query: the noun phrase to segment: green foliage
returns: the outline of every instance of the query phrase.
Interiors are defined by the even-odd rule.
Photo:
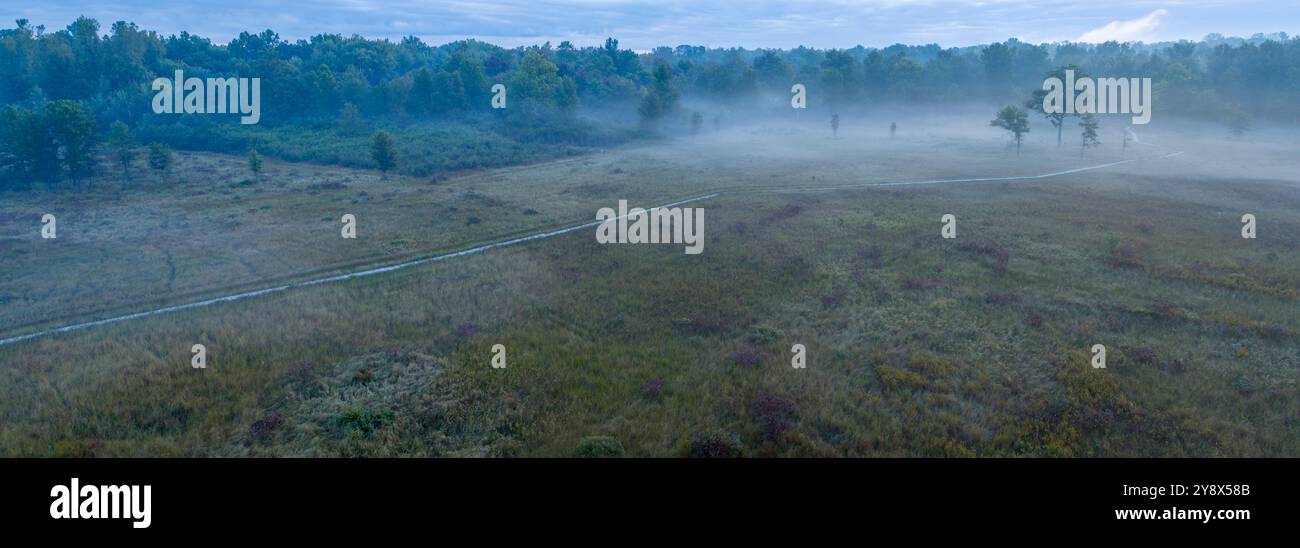
[[[1082,129],[1081,138],[1081,146],[1084,150],[1090,147],[1095,147],[1100,145],[1098,134],[1099,121],[1094,114],[1088,113],[1080,117],[1079,125]]]
[[[523,111],[547,110],[568,111],[577,106],[577,91],[576,84],[570,77],[561,77],[558,73],[558,68],[539,51],[534,50],[526,54],[516,71],[509,87],[511,101],[518,103]]]
[[[130,168],[135,156],[134,152],[135,140],[126,124],[120,121],[115,121],[110,128],[108,141],[112,148],[115,157],[122,167],[124,177],[129,175]]]
[[[684,447],[684,456],[695,458],[737,458],[743,455],[742,445],[738,437],[726,430],[715,428],[709,428],[691,435]]]
[[[0,155],[0,168],[19,183],[43,182],[51,185],[65,176],[71,178],[74,183],[91,174],[93,163],[93,149],[96,140],[91,117],[75,101],[62,100],[46,103],[36,112],[19,107],[9,106],[0,111],[0,148],[5,149]]]
[[[373,161],[380,171],[386,174],[396,166],[398,158],[394,140],[390,134],[384,131],[378,131],[373,135],[371,150],[371,156]]]
[[[672,112],[676,109],[679,97],[679,93],[673,83],[672,69],[666,64],[661,63],[655,67],[652,86],[644,92],[638,111],[644,121],[653,123]]]
[[[149,165],[153,170],[161,172],[168,172],[174,162],[174,156],[171,150],[166,144],[160,143],[152,143],[149,148],[149,154],[148,161]]]
[[[574,451],[573,456],[579,458],[611,458],[622,457],[624,454],[624,449],[621,443],[617,439],[606,436],[590,436],[582,439],[578,444]]]
[[[1043,89],[1040,84],[1033,89],[1032,97],[1026,101],[1025,106],[1028,111],[1042,114],[1058,132],[1057,139],[1059,147],[1062,143],[1062,134],[1066,118],[1077,115],[1064,112],[1049,112],[1044,107],[1044,102],[1049,90]],[[1066,70],[1075,70],[1075,80],[1089,76],[1076,66],[1070,64],[1069,66],[1059,67],[1046,74],[1044,78],[1058,78],[1064,83],[1066,79]]]
[[[249,170],[253,175],[254,177],[258,177],[262,173],[263,167],[263,161],[262,156],[258,153],[256,149],[251,149],[249,152],[247,157]]]
[[[366,122],[359,109],[352,102],[347,102],[340,109],[338,120],[338,125],[339,131],[345,134],[358,134],[366,131],[367,127]]]
[[[1014,106],[1007,106],[998,112],[996,117],[990,123],[991,126],[998,127],[1011,132],[1016,143],[1017,149],[1017,154],[1019,154],[1024,135],[1030,131],[1026,112]]]
[[[331,418],[331,424],[344,435],[356,433],[365,436],[369,435],[393,422],[395,418],[395,413],[388,410],[376,410],[360,407],[354,407],[345,410],[340,414]]]

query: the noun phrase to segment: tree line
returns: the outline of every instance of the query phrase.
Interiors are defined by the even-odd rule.
[[[92,175],[90,156],[98,145],[105,145],[115,122],[166,141],[173,120],[151,115],[149,82],[183,69],[187,77],[260,77],[264,126],[367,128],[363,120],[397,125],[432,120],[465,120],[477,124],[495,123],[516,140],[544,134],[582,134],[584,126],[562,126],[579,108],[620,113],[652,122],[677,112],[680,101],[714,99],[739,107],[777,94],[788,97],[792,83],[805,83],[829,108],[894,102],[939,104],[968,99],[1021,103],[1049,72],[1069,64],[1096,75],[1152,77],[1164,112],[1239,119],[1260,116],[1300,123],[1300,39],[1279,35],[1241,40],[1207,37],[1205,41],[1155,44],[1028,44],[1014,39],[982,46],[942,48],[935,44],[835,50],[714,48],[685,45],[639,53],[623,48],[612,37],[599,46],[578,47],[569,42],[508,49],[471,39],[433,46],[411,36],[396,42],[326,34],[290,42],[273,32],[243,33],[224,46],[191,33],[163,36],[119,20],[105,31],[95,19],[83,17],[54,32],[21,19],[0,34],[0,168],[9,180],[78,182]],[[491,110],[491,86],[506,84],[510,108],[504,113]]]

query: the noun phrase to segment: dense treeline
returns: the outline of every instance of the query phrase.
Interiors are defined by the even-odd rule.
[[[456,127],[487,145],[457,167],[491,165],[491,143],[496,139],[555,147],[605,145],[628,136],[575,115],[581,109],[653,124],[678,113],[683,121],[697,117],[680,109],[682,102],[724,104],[733,108],[779,104],[772,95],[788,96],[792,83],[804,83],[816,98],[809,106],[824,108],[869,107],[888,102],[937,103],[975,99],[1018,104],[1040,85],[1046,72],[1071,64],[1090,74],[1154,78],[1162,112],[1237,119],[1250,115],[1300,121],[1300,40],[1281,35],[1158,44],[1025,44],[1014,39],[985,46],[943,49],[936,45],[816,50],[802,47],[790,50],[711,49],[698,46],[663,47],[638,55],[609,38],[602,46],[578,48],[568,42],[510,49],[468,39],[433,47],[411,36],[398,42],[326,34],[289,42],[269,30],[257,34],[243,33],[224,46],[188,33],[164,37],[126,22],[115,22],[105,33],[96,20],[82,17],[56,33],[18,19],[16,28],[0,30],[0,164],[10,181],[78,180],[94,171],[87,157],[115,121],[124,121],[142,142],[164,141],[178,147],[220,150],[260,148],[283,157],[313,160],[320,138],[301,145],[303,132],[327,130],[344,137],[382,127]],[[260,77],[262,121],[257,128],[238,128],[233,121],[201,116],[179,118],[152,115],[150,82],[156,77],[170,78],[179,69],[188,77]],[[491,109],[492,85],[507,85],[509,109]],[[447,166],[425,165],[414,172],[430,173]],[[332,161],[365,164],[365,159],[349,157]]]

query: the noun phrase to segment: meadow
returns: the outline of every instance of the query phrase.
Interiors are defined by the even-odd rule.
[[[82,195],[13,194],[0,204],[0,241],[6,260],[0,287],[0,332],[6,336],[244,289],[405,260],[582,222],[622,198],[643,207],[706,193],[706,252],[692,257],[676,245],[598,245],[588,231],[368,277],[0,345],[0,455],[43,456],[1300,456],[1300,312],[1300,198],[1292,133],[1264,128],[1239,140],[1173,123],[1143,135],[1142,145],[1058,149],[1042,134],[1018,156],[982,118],[908,120],[892,140],[880,120],[845,127],[835,139],[822,126],[769,122],[599,152],[556,161],[435,178],[380,174],[353,168],[270,161],[262,177],[250,177],[240,157],[186,152],[172,175],[101,181]],[[819,190],[863,184],[1040,174],[1135,158],[1140,161],[1044,179]],[[60,238],[40,240],[37,220],[46,210],[59,215]],[[189,368],[190,347],[199,342],[209,349],[207,369]],[[339,238],[339,215],[357,215],[358,239]],[[1243,213],[1258,218],[1258,239],[1240,238]],[[790,346],[807,346],[807,369],[790,368]],[[957,216],[957,238],[940,237],[940,216]],[[1093,344],[1107,346],[1107,368],[1089,365]],[[495,343],[506,346],[507,368],[488,366]]]

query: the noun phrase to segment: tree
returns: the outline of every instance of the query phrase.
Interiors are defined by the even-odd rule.
[[[820,65],[821,69],[820,81],[825,91],[825,96],[831,105],[838,105],[855,98],[862,84],[862,78],[858,71],[858,63],[848,52],[837,50],[828,50]]]
[[[156,171],[163,172],[169,171],[174,161],[172,151],[166,144],[160,143],[152,143],[150,147],[148,162],[150,167]]]
[[[1058,147],[1062,145],[1063,126],[1068,115],[1063,108],[1058,112],[1049,112],[1044,107],[1044,101],[1050,91],[1043,89],[1037,89],[1032,93],[1032,98],[1026,101],[1025,106],[1031,111],[1040,113],[1058,130]],[[1062,82],[1066,82],[1066,70],[1074,70],[1076,80],[1087,76],[1074,65],[1064,66],[1047,73],[1046,78],[1057,78]],[[1065,100],[1070,100],[1068,92]]]
[[[135,156],[134,147],[136,143],[134,137],[125,123],[119,120],[114,122],[111,126],[108,140],[115,157],[121,165],[124,177],[128,177],[131,164],[134,160]]]
[[[1017,155],[1019,155],[1023,138],[1030,130],[1028,123],[1028,118],[1027,113],[1023,110],[1014,106],[1008,106],[999,111],[995,119],[990,122],[991,126],[998,127],[1009,131],[1013,134],[1017,148]]]
[[[431,112],[435,94],[435,82],[433,73],[425,66],[417,72],[413,79],[407,109],[412,115],[425,115]]]
[[[652,86],[644,92],[638,111],[644,121],[652,123],[676,109],[679,93],[673,84],[672,69],[667,63],[659,63],[654,69]]]
[[[833,136],[837,136],[837,133],[840,126],[840,117],[838,113],[833,113],[831,119],[831,125],[833,133]]]
[[[568,111],[577,105],[577,88],[572,78],[559,76],[557,67],[535,48],[526,55],[515,72],[509,88],[511,102],[518,101],[525,104],[527,108],[539,107],[546,110]]]
[[[1235,137],[1240,137],[1251,128],[1251,120],[1249,114],[1237,107],[1233,106],[1228,108],[1225,115],[1230,132]]]
[[[12,106],[0,108],[0,165],[8,179],[22,183],[44,182],[48,185],[58,179],[61,171],[58,144],[55,140],[43,114],[43,109],[35,112]]]
[[[352,102],[347,102],[341,107],[338,120],[338,127],[341,132],[355,134],[366,130],[366,123],[358,108]]]
[[[770,91],[777,91],[790,88],[793,77],[793,69],[772,50],[767,50],[753,61],[753,68],[757,75],[757,80],[764,89]]]
[[[1088,113],[1081,116],[1079,125],[1082,129],[1081,142],[1081,148],[1085,150],[1090,147],[1094,147],[1099,145],[1098,131],[1099,123],[1095,114]]]
[[[452,58],[455,65],[455,72],[459,78],[464,91],[465,102],[470,110],[485,110],[489,108],[491,95],[490,85],[484,72],[483,64],[478,61],[458,54]]]
[[[263,169],[263,161],[262,157],[255,149],[251,149],[248,155],[248,162],[249,168],[255,178],[260,176]]]
[[[430,105],[430,110],[437,114],[447,114],[454,111],[463,109],[466,105],[466,94],[459,72],[449,72],[441,69],[434,77],[434,93]]]
[[[93,120],[77,103],[68,99],[47,103],[43,111],[43,116],[56,144],[60,163],[74,183],[80,182],[81,178],[91,173],[94,141]]]
[[[692,113],[691,122],[692,134],[698,134],[703,124],[703,116],[697,111]]]
[[[397,161],[397,153],[394,138],[388,133],[382,130],[376,132],[373,137],[371,152],[372,159],[385,178],[389,171],[396,167]]]
[[[890,130],[890,136],[891,138],[895,137],[896,132],[897,130],[897,126],[896,122],[891,122],[889,132]]]

